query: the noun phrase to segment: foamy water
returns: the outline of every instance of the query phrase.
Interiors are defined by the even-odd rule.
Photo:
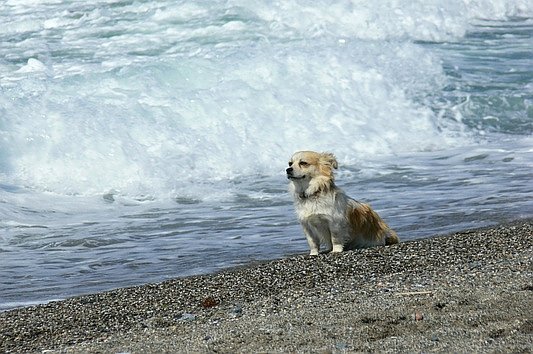
[[[371,203],[406,240],[532,215],[533,133],[533,8],[528,1],[438,1],[361,3],[295,2],[268,3],[245,1],[218,3],[102,1],[88,4],[63,1],[6,1],[0,4],[0,151],[0,309],[118,287],[206,272],[259,259],[270,259],[307,251],[306,242],[294,217],[283,172],[290,154],[299,148],[334,151],[341,164],[337,180],[352,196]]]

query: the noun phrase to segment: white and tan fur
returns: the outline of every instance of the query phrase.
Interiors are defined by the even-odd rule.
[[[311,255],[317,255],[322,244],[325,248],[325,252],[341,252],[344,250],[399,243],[399,239],[395,232],[389,227],[369,205],[361,203],[349,197],[335,185],[333,170],[337,168],[338,164],[334,155],[330,153],[319,153],[311,151],[299,151],[293,155],[286,170],[287,176],[290,181],[290,189],[293,195],[297,215],[309,243]]]

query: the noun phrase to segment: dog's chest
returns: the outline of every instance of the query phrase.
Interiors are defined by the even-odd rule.
[[[309,198],[301,199],[296,203],[296,211],[299,219],[302,220],[311,219],[315,219],[323,215],[332,215],[334,212],[334,202],[332,198],[318,197],[319,198],[313,197]]]

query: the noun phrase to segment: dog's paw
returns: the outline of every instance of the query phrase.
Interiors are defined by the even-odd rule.
[[[333,248],[331,252],[334,253],[339,253],[343,252],[344,247],[342,246],[344,245],[333,245]]]
[[[319,250],[317,249],[312,249],[309,254],[311,256],[315,256],[319,255]]]

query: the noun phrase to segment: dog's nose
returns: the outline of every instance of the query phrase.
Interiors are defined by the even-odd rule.
[[[288,174],[292,174],[293,170],[293,169],[294,168],[290,167],[286,169],[286,173]]]

